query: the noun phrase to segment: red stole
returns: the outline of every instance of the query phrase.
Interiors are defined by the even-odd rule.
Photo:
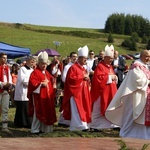
[[[9,67],[6,65],[0,65],[0,81],[3,82],[4,82],[4,72],[6,75],[8,83],[9,81],[9,76],[8,71]],[[1,93],[5,90],[2,89],[0,89],[0,93]]]
[[[150,88],[148,85],[147,92],[147,99],[145,107],[145,124],[146,126],[150,126]]]

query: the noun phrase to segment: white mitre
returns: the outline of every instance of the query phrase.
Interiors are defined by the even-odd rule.
[[[105,56],[115,57],[114,56],[114,46],[112,45],[109,47],[107,44],[105,47]]]
[[[86,44],[84,47],[80,47],[78,50],[78,56],[81,56],[88,57],[89,50]]]
[[[48,55],[46,51],[42,51],[44,52],[40,52],[38,56],[38,62],[47,63],[48,61]]]

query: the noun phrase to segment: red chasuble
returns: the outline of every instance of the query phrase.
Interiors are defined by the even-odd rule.
[[[87,123],[91,122],[91,98],[89,90],[89,83],[88,81],[84,81],[84,75],[86,72],[86,70],[77,63],[76,63],[70,67],[67,74],[65,84],[64,90],[63,107],[63,115],[66,120],[70,120],[71,118],[71,117],[70,98],[73,96],[79,113],[79,115],[82,121],[87,122]]]
[[[94,72],[93,79],[92,77],[91,94],[92,102],[94,103],[98,98],[99,96],[101,100],[101,115],[104,115],[107,108],[110,102],[114,96],[117,90],[116,82],[113,81],[111,84],[107,84],[108,76],[110,74],[115,74],[111,65],[107,65],[102,61],[103,62],[99,63]]]
[[[33,101],[32,97],[34,97],[35,108],[36,116],[40,121],[47,125],[52,125],[57,121],[56,116],[54,100],[54,93],[52,83],[52,78],[53,78],[46,70],[44,75],[41,70],[37,67],[31,74],[30,76],[28,88],[29,107],[29,114],[32,118],[33,117],[34,109],[33,105]],[[48,86],[46,87],[41,87],[40,89],[40,93],[33,93],[33,91],[37,89],[43,80],[47,79],[46,78],[49,80]]]

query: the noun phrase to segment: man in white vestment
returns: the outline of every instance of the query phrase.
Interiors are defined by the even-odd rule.
[[[70,55],[70,62],[66,65],[65,66],[62,73],[62,80],[64,84],[66,79],[67,73],[68,71],[71,66],[76,62],[77,58],[77,53],[75,52],[71,52]],[[61,112],[58,122],[58,125],[63,126],[69,126],[70,125],[70,121],[69,120],[65,120],[63,116],[63,110],[62,105],[60,110]]]
[[[62,75],[62,80],[64,84],[65,82],[67,73],[69,68],[76,62],[77,58],[77,53],[75,52],[71,52],[70,55],[70,62],[66,65],[64,67]]]
[[[89,74],[90,80],[92,80],[92,77],[94,73],[94,70],[92,69],[95,58],[94,59],[95,54],[94,56],[94,52],[95,51],[91,50],[89,52],[89,58],[87,60],[87,67]]]
[[[130,137],[137,138],[150,139],[150,86],[150,72],[149,72],[147,64],[149,63],[150,59],[150,51],[148,50],[143,50],[140,55],[140,59],[135,61],[130,68],[130,69],[126,77],[122,83],[116,94],[107,109],[105,115],[108,120],[115,124],[119,125],[121,129],[120,132],[120,136],[123,137]]]
[[[32,120],[29,116],[28,113],[28,107],[29,99],[27,98],[28,84],[30,76],[30,75],[33,71],[33,67],[36,62],[36,61],[35,57],[31,56],[28,56],[26,60],[26,64],[19,69],[18,74],[15,90],[14,97],[14,99],[16,107],[15,115],[14,120],[14,124],[17,128],[18,127],[30,128]]]

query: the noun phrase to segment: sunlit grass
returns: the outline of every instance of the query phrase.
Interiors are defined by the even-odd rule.
[[[57,49],[61,56],[65,56],[71,54],[69,53],[73,51],[77,52],[77,49],[82,46],[87,45],[90,49],[94,50],[96,54],[98,54],[100,50],[104,50],[104,47],[108,44],[113,44],[116,50],[118,50],[120,54],[127,54],[132,52],[120,46],[123,40],[129,36],[121,35],[115,35],[117,34],[112,35],[114,38],[114,43],[108,43],[107,40],[107,34],[102,32],[100,29],[93,29],[79,28],[59,27],[43,26],[24,24],[24,25],[28,27],[32,27],[34,29],[39,29],[55,31],[59,30],[62,31],[84,31],[88,33],[96,33],[101,35],[105,35],[105,39],[104,36],[97,38],[85,38],[77,37],[69,35],[54,34],[37,32],[18,28],[16,28],[11,25],[4,24],[0,23],[0,41],[20,46],[29,48],[31,49],[31,53],[34,54],[39,50],[47,48],[56,49],[56,47],[53,42],[53,41],[57,41],[61,42],[61,44]],[[139,51],[144,47],[144,45],[138,43]]]
[[[111,131],[106,130],[102,130],[102,132],[91,132],[75,131],[70,132],[69,128],[61,127],[56,124],[58,123],[55,123],[54,128],[54,132],[50,133],[37,135],[31,134],[30,129],[22,128],[16,128],[14,125],[15,108],[15,107],[11,108],[10,107],[9,114],[9,128],[12,132],[13,133],[13,137],[84,137],[88,138],[103,137],[112,137],[116,138],[120,136],[119,135],[118,131],[111,130]],[[12,136],[1,132],[1,130],[0,131],[0,137],[12,137]],[[59,107],[56,107],[57,117],[58,118],[60,114],[59,113]],[[1,129],[1,125],[0,124],[0,129]]]

